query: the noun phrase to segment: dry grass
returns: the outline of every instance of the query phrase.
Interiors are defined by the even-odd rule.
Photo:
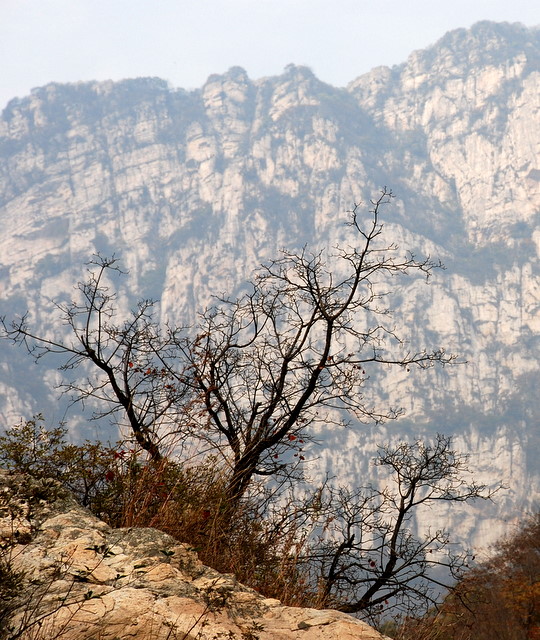
[[[113,527],[153,527],[168,533],[196,550],[202,562],[223,573],[234,573],[238,580],[270,597],[275,597],[290,605],[314,605],[313,596],[307,586],[308,582],[300,560],[305,542],[299,531],[299,520],[296,513],[270,512],[270,502],[262,487],[232,509],[227,498],[227,471],[216,458],[207,457],[202,464],[178,459],[171,455],[156,463],[146,460],[144,453],[129,442],[120,442],[113,446],[97,442],[86,442],[78,446],[67,442],[67,430],[63,427],[47,430],[40,415],[6,432],[0,439],[0,465],[5,468],[28,473],[37,478],[53,477],[59,480],[90,510]]]
[[[202,465],[184,465],[164,459],[157,463],[140,464],[125,458],[115,473],[112,490],[116,498],[117,507],[104,518],[113,526],[132,527],[155,527],[190,545],[198,554],[203,563],[223,573],[233,573],[239,581],[257,590],[266,596],[280,599],[283,603],[298,606],[313,605],[313,595],[307,587],[307,579],[298,561],[303,549],[299,537],[294,517],[284,518],[280,513],[271,518],[266,510],[267,504],[264,494],[246,499],[232,510],[226,496],[226,474],[213,458]]]

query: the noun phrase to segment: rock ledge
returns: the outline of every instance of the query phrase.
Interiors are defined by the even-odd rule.
[[[232,575],[223,575],[203,565],[190,547],[157,530],[148,528],[113,529],[84,509],[54,480],[37,480],[26,475],[8,473],[0,470],[0,534],[4,547],[2,567],[7,561],[13,572],[21,572],[19,587],[8,601],[0,607],[0,638],[18,637],[22,640],[96,640],[219,640],[350,640],[383,640],[383,636],[364,623],[343,613],[282,606],[278,600],[269,599],[238,583]]]

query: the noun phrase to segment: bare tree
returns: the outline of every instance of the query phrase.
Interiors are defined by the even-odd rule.
[[[451,438],[438,435],[433,444],[403,443],[393,449],[382,447],[374,463],[391,470],[390,483],[383,491],[370,487],[353,490],[324,487],[318,495],[319,520],[325,524],[313,544],[313,554],[306,559],[312,566],[318,586],[320,605],[351,613],[365,613],[368,617],[393,607],[408,613],[436,605],[442,592],[447,592],[469,564],[470,554],[466,552],[453,552],[447,531],[428,528],[423,537],[416,537],[412,531],[420,507],[428,507],[437,502],[467,502],[477,499],[490,499],[496,490],[475,482],[467,465],[468,456],[451,449]]]
[[[356,204],[347,222],[351,232],[350,245],[329,250],[288,252],[258,270],[248,293],[234,300],[222,299],[202,314],[194,330],[157,326],[152,317],[152,301],[142,301],[123,325],[115,319],[115,295],[105,282],[108,271],[117,269],[114,260],[98,259],[87,281],[79,286],[83,301],[58,307],[73,336],[70,342],[44,337],[29,329],[26,317],[4,328],[4,335],[26,346],[37,358],[54,351],[69,357],[62,369],[73,369],[88,361],[99,375],[66,385],[80,399],[94,398],[104,404],[102,415],[123,411],[137,441],[155,459],[161,458],[160,438],[171,433],[203,439],[219,450],[230,465],[229,498],[234,503],[242,498],[255,475],[270,475],[290,470],[289,450],[310,437],[316,424],[340,421],[339,415],[351,415],[362,421],[381,421],[399,416],[399,409],[378,409],[366,403],[361,392],[369,376],[366,370],[377,365],[430,367],[455,361],[444,350],[408,351],[389,322],[390,312],[384,305],[388,277],[419,272],[427,277],[439,263],[402,253],[397,246],[384,242],[381,210],[394,196],[384,188],[364,221]]]
[[[66,372],[80,368],[85,362],[92,366],[82,370],[82,379],[66,380],[61,386],[64,392],[70,394],[75,401],[85,402],[92,399],[92,405],[100,407],[93,413],[96,419],[120,414],[126,418],[135,440],[155,461],[162,458],[159,444],[160,432],[170,429],[175,422],[175,410],[183,393],[176,382],[170,380],[170,376],[163,363],[177,354],[169,335],[153,321],[153,300],[142,300],[123,323],[117,320],[117,295],[111,282],[111,276],[122,274],[116,259],[97,256],[89,263],[87,280],[78,284],[79,300],[66,304],[57,304],[61,322],[69,327],[68,339],[39,335],[29,328],[27,315],[7,325],[2,317],[3,335],[24,346],[37,361],[48,354],[59,354],[67,358],[60,369]]]
[[[271,475],[282,469],[287,450],[302,440],[309,439],[314,424],[332,424],[339,412],[351,414],[361,421],[381,421],[397,417],[399,410],[374,408],[363,401],[362,388],[368,378],[367,369],[379,365],[431,367],[436,363],[444,365],[453,362],[455,357],[440,349],[432,351],[407,351],[388,319],[390,312],[383,305],[388,277],[418,272],[428,276],[439,264],[428,258],[418,260],[411,254],[403,256],[397,246],[382,243],[384,226],[380,221],[381,208],[394,196],[385,188],[372,206],[367,220],[361,221],[358,204],[350,214],[351,245],[313,253],[305,249],[298,253],[288,252],[258,270],[251,291],[236,300],[222,300],[219,305],[202,314],[196,338],[177,333],[177,345],[191,375],[180,378],[193,392],[193,406],[199,406],[206,417],[206,433],[232,452],[230,495],[233,500],[244,494],[254,475]]]

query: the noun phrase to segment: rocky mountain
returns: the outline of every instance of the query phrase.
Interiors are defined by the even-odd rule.
[[[379,67],[340,89],[321,82],[307,68],[290,65],[281,76],[251,80],[240,67],[210,77],[202,88],[191,92],[171,88],[159,78],[46,86],[8,104],[0,119],[1,316],[26,312],[42,332],[60,331],[51,301],[70,299],[92,253],[116,254],[130,273],[122,285],[120,312],[138,298],[159,298],[159,319],[187,323],[218,293],[236,294],[259,263],[277,255],[281,247],[330,246],[348,241],[343,221],[354,203],[367,203],[386,184],[397,197],[384,214],[386,238],[403,249],[440,258],[447,266],[427,283],[413,279],[388,283],[394,324],[414,348],[446,347],[467,362],[458,366],[415,373],[398,370],[372,371],[366,392],[376,402],[405,408],[405,416],[393,424],[324,431],[315,474],[331,473],[344,481],[364,483],[372,476],[368,463],[378,443],[444,432],[454,434],[456,447],[469,452],[476,475],[489,484],[501,481],[508,487],[489,508],[432,515],[475,544],[486,544],[509,521],[533,506],[538,495],[540,324],[540,31],[519,25],[482,22],[467,30],[455,30],[395,68]],[[50,422],[64,417],[53,386],[60,378],[50,361],[33,366],[26,355],[3,342],[0,363],[0,410],[4,425],[42,410]],[[68,423],[83,437],[92,437],[97,429],[77,416],[78,407],[67,414]]]

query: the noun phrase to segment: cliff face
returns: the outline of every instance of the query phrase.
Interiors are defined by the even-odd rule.
[[[281,247],[330,246],[347,241],[342,221],[354,202],[368,202],[383,184],[392,187],[398,198],[385,213],[387,239],[415,252],[440,257],[448,268],[426,283],[408,280],[391,285],[394,324],[414,348],[445,346],[468,362],[455,368],[414,374],[387,370],[372,373],[367,391],[376,401],[406,408],[406,418],[385,428],[370,428],[320,434],[327,445],[319,465],[346,480],[365,482],[366,464],[378,441],[438,431],[456,434],[456,445],[471,452],[480,477],[488,483],[500,478],[510,487],[483,526],[473,514],[460,519],[463,535],[481,543],[495,523],[530,505],[538,489],[538,382],[540,367],[540,32],[516,25],[480,23],[471,29],[451,32],[429,50],[414,52],[405,64],[391,69],[379,67],[341,90],[318,81],[308,69],[289,66],[281,76],[251,81],[240,67],[210,78],[200,91],[172,90],[160,79],[47,86],[7,105],[0,122],[0,187],[2,316],[30,310],[31,318],[45,331],[56,329],[49,300],[69,299],[92,253],[116,254],[129,271],[121,305],[141,297],[159,298],[161,318],[183,324],[217,294],[234,294],[260,261],[276,256]],[[46,390],[59,378],[42,364],[31,368],[24,354],[2,344],[1,411],[6,424],[37,411],[53,414],[55,391]]]

